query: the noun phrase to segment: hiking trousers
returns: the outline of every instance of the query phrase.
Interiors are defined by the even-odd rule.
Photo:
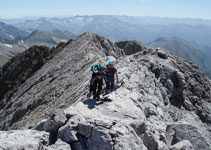
[[[107,90],[111,90],[110,91],[114,90],[114,88],[115,78],[113,77],[107,77],[107,81],[106,84]]]
[[[91,91],[93,92],[93,96],[95,97],[99,97],[100,93],[101,93],[103,84],[103,80],[100,80],[96,79],[92,82],[91,89],[92,87]]]

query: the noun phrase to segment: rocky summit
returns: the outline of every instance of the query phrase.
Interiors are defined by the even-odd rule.
[[[134,41],[126,41],[114,43],[100,36],[93,33],[85,33],[70,41],[63,48],[63,49],[33,74],[10,95],[1,101],[0,120],[0,128],[5,131],[0,131],[0,149],[28,149],[39,150],[44,149],[48,150],[52,149],[77,150],[211,150],[211,81],[204,73],[200,72],[197,66],[162,49],[145,48],[141,43]],[[109,61],[113,61],[118,70],[119,82],[116,86],[116,90],[107,95],[107,100],[99,101],[85,98],[88,94],[91,75],[90,66],[100,63],[105,66]]]

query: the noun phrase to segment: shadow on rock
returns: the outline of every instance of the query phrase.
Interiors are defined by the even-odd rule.
[[[95,106],[103,104],[105,100],[104,99],[97,101],[94,99],[88,99],[84,101],[83,100],[83,104],[87,105],[89,109],[91,109],[95,108]],[[108,99],[108,101],[109,101],[109,100]]]
[[[88,100],[83,101],[84,104],[88,106],[89,109],[91,109],[95,108],[96,104],[97,106],[96,100],[92,99],[86,99]]]

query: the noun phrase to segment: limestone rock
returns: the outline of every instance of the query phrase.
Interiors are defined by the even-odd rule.
[[[32,150],[36,150],[41,149],[48,145],[48,142],[49,134],[45,132],[41,132],[32,130],[26,130],[22,131],[18,130],[12,130],[10,131],[0,131],[0,149],[5,150],[5,149],[12,150],[23,149]]]
[[[72,149],[77,150],[84,150],[88,149],[97,150],[101,149],[108,150],[118,149],[125,150],[132,149],[149,150],[166,150],[183,147],[184,140],[188,140],[192,145],[193,149],[202,150],[208,150],[211,146],[211,100],[211,82],[204,74],[199,71],[197,66],[162,49],[145,49],[138,52],[129,44],[125,47],[133,54],[125,55],[123,50],[109,40],[92,33],[86,33],[69,42],[61,51],[30,78],[18,88],[14,94],[5,100],[6,104],[0,111],[0,125],[1,129],[20,129],[33,128],[50,132],[49,139],[49,144],[54,145],[61,140],[66,143],[70,144]],[[119,82],[116,89],[105,97],[111,101],[96,101],[92,99],[87,99],[87,95],[91,76],[90,67],[95,64],[101,63],[103,65],[107,64],[111,59],[118,70]],[[25,110],[20,108],[27,108],[27,111],[20,111],[21,117],[10,124],[11,119],[17,110]],[[49,115],[55,108],[59,108],[65,111],[59,111],[61,116],[57,120],[57,115]],[[99,96],[103,97],[103,93]]]
[[[145,49],[144,45],[137,41],[121,41],[116,43],[115,43],[119,48],[124,49],[124,51],[126,55],[130,55],[138,52],[144,51],[146,48]]]
[[[58,139],[54,145],[48,146],[43,149],[48,150],[71,150],[71,148],[69,144],[62,141],[63,140]]]
[[[181,141],[176,144],[172,146],[171,146],[170,150],[193,150],[192,144],[187,140],[182,140],[184,141]]]
[[[205,138],[200,133],[197,129],[197,128],[191,125],[185,124],[178,124],[174,125],[168,125],[167,128],[167,137],[169,144],[173,145],[176,144],[177,144],[176,147],[179,146],[177,147],[181,146],[182,147],[183,145],[181,141],[186,140],[190,141],[194,149],[198,149],[209,150],[210,148],[210,147]],[[189,147],[191,147],[190,144],[186,146]],[[177,142],[181,142],[180,144]]]
[[[50,60],[44,65],[34,74],[28,79],[11,95],[0,102],[0,129],[4,130],[11,129],[16,129],[33,127],[34,128],[39,121],[44,119],[56,108],[65,108],[69,106],[79,98],[83,98],[86,97],[87,86],[91,77],[90,70],[91,66],[97,64],[95,63],[100,63],[104,65],[109,61],[109,56],[113,60],[122,56],[124,56],[124,51],[116,46],[115,44],[108,40],[96,34],[92,33],[86,33],[74,39],[67,43],[63,46],[61,51]],[[12,125],[10,120],[14,114],[18,110],[25,110],[26,107],[26,111],[21,111],[23,115],[20,115],[18,118],[14,117]]]
[[[161,58],[163,59],[167,59],[168,57],[166,53],[161,51],[158,51],[157,55]]]
[[[74,129],[74,126],[72,126],[68,124],[64,126],[59,129],[57,137],[67,143],[76,142],[78,141],[77,133]]]
[[[41,121],[37,126],[36,129],[40,131],[53,132],[57,131],[58,129],[66,123],[67,119],[64,112],[62,110],[58,109],[54,110],[51,114],[50,118],[49,118],[46,120]]]

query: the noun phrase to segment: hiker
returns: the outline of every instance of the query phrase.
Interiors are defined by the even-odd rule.
[[[101,64],[96,64],[98,65],[95,65],[91,67],[92,75],[91,81],[95,78],[98,71],[104,72],[103,71],[105,70],[104,66],[103,68]]]
[[[93,99],[96,99],[97,101],[100,100],[100,96],[102,89],[103,83],[103,79],[104,77],[103,72],[99,71],[95,74],[97,75],[91,80],[90,86],[90,90],[89,93],[87,97],[90,98],[93,93]]]
[[[116,83],[118,83],[118,78],[117,69],[114,67],[112,62],[109,62],[107,66],[106,67],[105,72],[104,70],[107,80],[106,84],[107,94],[114,90],[115,76],[116,74]]]

